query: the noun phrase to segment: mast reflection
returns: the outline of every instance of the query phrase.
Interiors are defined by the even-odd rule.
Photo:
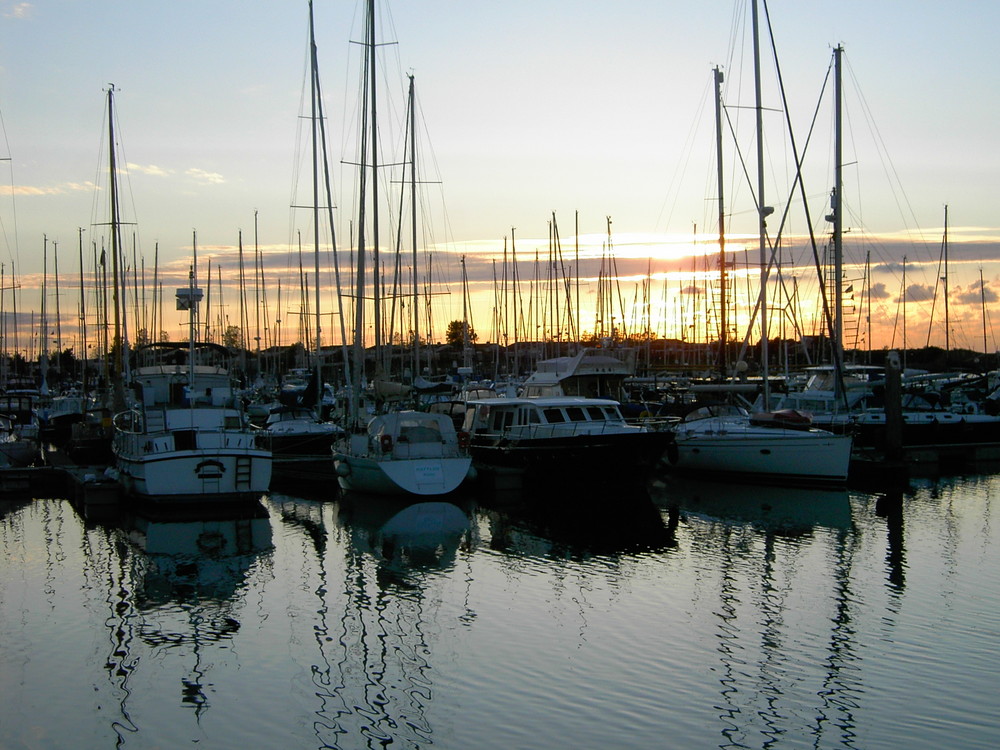
[[[862,695],[856,668],[859,658],[852,613],[858,604],[851,588],[851,568],[857,543],[849,495],[846,490],[818,490],[773,486],[751,486],[671,478],[654,485],[654,500],[663,507],[677,506],[688,543],[718,563],[718,572],[705,578],[708,585],[715,585],[718,601],[716,638],[718,655],[720,746],[771,746],[779,741],[789,712],[815,717],[812,731],[818,739],[832,731],[839,742],[851,747],[857,722],[853,713]],[[825,648],[808,653],[800,646],[802,628],[828,628]],[[800,663],[804,659],[824,666],[814,691],[803,690]],[[814,695],[812,705],[802,705],[802,696]],[[816,566],[817,557],[827,565]]]

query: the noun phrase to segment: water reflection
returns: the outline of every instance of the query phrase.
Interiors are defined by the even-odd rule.
[[[796,487],[759,485],[747,486],[726,482],[716,482],[667,476],[652,482],[651,491],[655,502],[663,507],[676,507],[685,512],[726,521],[742,523],[784,535],[808,534],[817,527],[832,529],[849,528],[852,522],[848,491],[842,488],[818,489]]]
[[[472,546],[469,501],[427,501],[414,503],[410,500],[350,492],[344,494],[340,502],[341,512],[339,519],[344,526],[350,528],[352,545],[373,556],[378,562],[378,568],[384,584],[411,585],[408,581],[413,571],[448,570],[454,563],[460,546]]]
[[[349,492],[332,504],[276,497],[283,523],[296,532],[304,532],[316,566],[314,575],[306,573],[314,598],[317,617],[312,628],[317,654],[310,669],[316,702],[313,729],[321,747],[356,747],[360,741],[372,746],[396,743],[410,747],[429,745],[433,731],[426,711],[434,695],[433,658],[442,623],[442,591],[459,561],[459,551],[475,546],[468,508],[457,503],[408,501]],[[454,614],[456,624],[468,625],[476,616],[467,608]],[[459,578],[468,585],[468,571]]]
[[[179,705],[193,709],[197,719],[211,706],[209,670],[219,655],[210,655],[211,647],[231,642],[241,627],[240,615],[248,576],[272,545],[270,519],[260,502],[200,512],[179,513],[177,508],[146,507],[121,516],[113,526],[100,526],[106,539],[88,550],[88,559],[95,561],[95,587],[104,579],[110,615],[106,621],[111,642],[105,666],[111,683],[119,697],[121,718],[112,725],[119,737],[138,731],[128,705],[142,660],[140,654],[149,651],[154,661],[172,655],[183,662],[179,688]],[[113,554],[101,555],[103,549]]]
[[[720,747],[772,746],[780,742],[789,713],[802,713],[814,717],[811,729],[817,744],[830,733],[838,744],[853,747],[856,710],[862,691],[855,667],[859,657],[852,612],[858,604],[851,588],[851,572],[857,544],[847,490],[816,490],[775,486],[746,486],[670,477],[652,484],[653,498],[661,507],[677,508],[695,549],[712,551],[708,559],[719,566],[715,584],[719,698]],[[801,705],[803,659],[822,666],[813,672],[812,705]],[[828,632],[825,643],[818,640],[811,654],[795,641],[804,624],[809,632]]]
[[[906,561],[904,537],[904,490],[896,488],[879,496],[876,502],[876,514],[880,517],[885,519],[887,532],[886,556],[887,576],[889,584],[896,593],[902,593],[905,586],[905,575]]]
[[[675,535],[678,514],[672,508],[665,516],[655,504],[645,486],[585,490],[578,488],[561,495],[557,492],[499,492],[478,498],[478,514],[485,519],[489,535],[488,545],[495,551],[576,559],[598,555],[602,556],[668,550],[676,545]]]

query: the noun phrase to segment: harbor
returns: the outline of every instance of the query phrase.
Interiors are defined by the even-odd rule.
[[[310,747],[522,747],[785,746],[895,748],[901,735],[912,748],[992,748],[998,734],[990,656],[996,649],[1000,592],[995,576],[982,575],[1000,564],[992,514],[999,491],[996,474],[914,480],[898,497],[851,490],[762,489],[660,476],[640,494],[606,491],[527,505],[520,496],[464,497],[449,503],[296,496],[274,492],[231,513],[188,519],[174,513],[117,513],[100,521],[86,520],[66,498],[4,499],[0,508],[0,613],[1,720],[7,747],[285,746]]]
[[[638,1],[626,4],[467,4],[362,0],[352,3],[129,5],[6,2],[0,65],[0,219],[0,748],[323,748],[647,750],[651,748],[984,749],[1000,745],[995,659],[1000,645],[1000,553],[992,507],[1000,501],[1000,346],[993,322],[1000,284],[1000,229],[988,197],[997,171],[987,75],[981,97],[954,83],[989,69],[1000,7],[968,12],[732,0],[729,24],[718,6]],[[933,38],[947,54],[926,54],[912,40]]]

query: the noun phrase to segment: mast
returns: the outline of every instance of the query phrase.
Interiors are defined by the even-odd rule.
[[[944,264],[944,275],[942,279],[944,286],[945,329],[945,350],[946,358],[950,351],[950,329],[949,306],[949,276],[948,253],[948,206],[944,205],[944,212],[943,254]]]
[[[53,279],[55,286],[56,334],[56,367],[58,371],[61,363],[62,342],[61,331],[61,314],[59,294],[58,251],[58,242],[53,241],[53,256],[54,268]],[[61,379],[61,372],[58,374]]]
[[[365,66],[359,180],[359,203],[358,246],[356,266],[355,330],[354,347],[354,368],[351,421],[356,423],[359,417],[361,404],[361,393],[364,377],[364,303],[366,240],[366,212],[368,168],[366,162],[369,137],[371,141],[373,214],[373,244],[375,248],[373,276],[374,320],[376,351],[380,340],[378,290],[378,267],[377,244],[378,239],[376,166],[377,160],[375,96],[375,13],[374,0],[367,0]],[[364,99],[368,99],[369,106],[364,106]]]
[[[839,45],[834,49],[835,71],[835,184],[832,195],[834,270],[834,283],[833,287],[834,307],[833,353],[834,361],[838,366],[843,362],[843,295],[841,291],[843,272],[843,222],[842,199],[843,174],[842,133],[842,59],[843,47]],[[835,381],[835,390],[839,392],[842,388],[842,379],[838,377]]]
[[[981,266],[979,270],[980,278],[981,306],[983,323],[984,359],[984,368],[988,352],[987,331],[987,318],[986,303],[985,286],[983,278],[983,271]]]
[[[906,306],[907,295],[906,278],[906,267],[907,257],[904,255],[902,263],[902,305],[903,309],[902,324],[903,351],[902,360],[902,367],[904,374],[906,369],[907,347],[907,329]]]
[[[415,128],[415,109],[414,76],[410,73],[408,97],[410,140],[410,177],[412,261],[413,265],[412,276],[412,300],[411,307],[413,311],[413,353],[414,363],[413,376],[414,380],[420,373],[419,310],[418,298],[417,259],[417,229],[416,170],[417,166]],[[464,271],[464,255],[463,257],[463,273]]]
[[[757,145],[757,186],[760,274],[759,305],[761,320],[761,363],[763,411],[769,410],[770,403],[767,296],[768,271],[766,218],[774,209],[765,205],[764,180],[764,158],[761,83],[758,2],[753,0],[752,7],[755,101]]]
[[[463,366],[470,367],[469,344],[468,299],[468,280],[465,254],[459,258],[462,270],[463,308],[463,341],[462,345],[463,357]]]
[[[320,271],[319,181],[318,134],[318,71],[317,50],[314,31],[313,5],[311,0],[309,5],[310,58],[311,62],[311,117],[313,202],[314,256],[315,318],[316,331],[315,336],[315,346],[316,412],[318,417],[321,411],[322,387],[321,346]]]
[[[43,268],[42,289],[40,310],[39,347],[39,362],[41,381],[40,388],[43,395],[48,395],[48,386],[47,382],[48,372],[48,339],[46,305],[47,291],[47,255],[48,241],[47,236],[43,234]]]
[[[369,0],[368,7],[369,29],[369,43],[368,47],[369,69],[370,116],[371,180],[372,210],[372,239],[371,243],[373,260],[373,324],[375,339],[376,363],[380,349],[382,336],[381,321],[381,304],[379,242],[378,142],[377,113],[376,25],[375,0]]]
[[[238,255],[239,277],[239,301],[240,329],[241,333],[240,340],[241,349],[240,360],[241,377],[245,377],[247,369],[247,355],[248,345],[247,336],[249,332],[249,324],[245,300],[246,289],[245,270],[243,248],[242,229],[238,233]]]
[[[85,291],[84,277],[83,234],[84,228],[78,228],[79,259],[80,278],[79,280],[80,300],[80,325],[82,360],[81,385],[82,395],[86,395],[88,391],[88,381],[87,374],[88,358]]]
[[[118,207],[117,171],[114,132],[113,98],[115,87],[111,83],[108,90],[109,157],[111,232],[111,258],[113,269],[113,280],[112,295],[114,308],[113,321],[113,369],[112,376],[116,384],[115,393],[115,404],[116,410],[124,407],[124,392],[122,378],[124,370],[124,360],[121,313],[122,305],[119,295],[120,287],[119,271],[121,250],[120,243],[120,219]]]
[[[716,130],[716,158],[717,164],[719,271],[720,304],[719,347],[718,361],[720,378],[724,380],[728,373],[727,310],[727,273],[725,255],[725,214],[722,139],[722,111],[721,86],[724,80],[724,74],[717,66],[714,71]]]

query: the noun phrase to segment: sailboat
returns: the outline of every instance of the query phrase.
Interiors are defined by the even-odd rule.
[[[315,332],[314,365],[311,371],[292,371],[283,384],[278,396],[279,403],[270,407],[259,441],[272,451],[274,478],[278,480],[329,482],[334,479],[334,467],[330,457],[334,442],[344,434],[343,427],[322,418],[322,401],[324,393],[321,362],[321,327],[319,258],[320,252],[320,155],[325,153],[325,131],[321,128],[322,117],[318,67],[311,1],[309,7],[312,170],[312,217],[314,246]],[[327,187],[329,174],[324,170]]]
[[[852,437],[814,428],[807,414],[795,410],[770,411],[768,363],[767,292],[769,258],[766,221],[772,210],[764,201],[764,160],[762,131],[757,1],[753,0],[754,53],[756,94],[757,189],[760,265],[759,313],[761,317],[762,411],[754,415],[739,407],[725,405],[701,407],[688,414],[674,429],[676,449],[667,453],[671,466],[678,472],[779,483],[812,484],[844,484],[847,479],[852,447]],[[721,166],[721,93],[722,73],[717,67],[714,72],[715,80],[717,158]],[[720,166],[719,171],[720,235],[722,234],[723,200]],[[725,258],[719,263],[724,278]]]
[[[370,185],[374,261],[372,290],[376,353],[379,349],[381,324],[379,319],[380,289],[378,255],[379,232],[378,157],[375,60],[376,56],[375,2],[368,0],[367,7],[365,63],[368,105],[365,115],[370,129],[364,138],[361,163],[355,307],[355,339],[353,349],[353,370],[350,380],[350,432],[333,447],[333,459],[340,487],[344,490],[378,494],[395,494],[420,496],[449,494],[475,475],[466,437],[460,437],[452,420],[446,415],[407,410],[376,415],[361,425],[361,396],[365,379],[364,374],[365,291],[366,227],[365,215]],[[415,156],[412,152],[415,121],[412,76],[410,93],[411,171],[411,190],[415,188]],[[420,306],[414,303],[411,307],[415,312]],[[419,330],[415,320],[414,338]]]

